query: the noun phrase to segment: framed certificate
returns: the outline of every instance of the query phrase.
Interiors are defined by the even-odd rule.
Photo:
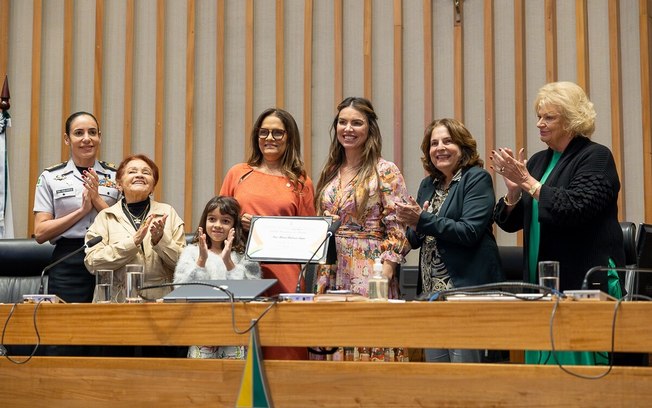
[[[252,219],[245,254],[248,259],[253,261],[275,263],[325,263],[328,254],[329,238],[328,232],[332,222],[332,217],[301,217],[279,216],[254,216]]]

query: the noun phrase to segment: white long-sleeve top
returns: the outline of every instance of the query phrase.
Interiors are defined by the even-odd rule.
[[[235,266],[231,271],[228,271],[220,255],[216,254],[209,250],[207,260],[204,268],[198,267],[197,262],[199,255],[199,247],[194,244],[186,247],[181,254],[175,269],[174,276],[174,283],[184,283],[203,280],[217,280],[228,279],[232,280],[253,279],[261,279],[261,272],[259,263],[250,261],[245,258],[244,254],[240,254],[234,251],[231,252],[231,257]]]

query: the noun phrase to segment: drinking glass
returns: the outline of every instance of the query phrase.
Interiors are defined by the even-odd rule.
[[[143,265],[135,264],[129,264],[125,266],[126,278],[126,297],[125,299],[126,303],[139,303],[144,302],[142,298],[139,294],[139,289],[143,286],[144,278],[144,269]]]
[[[559,291],[559,283],[560,279],[559,272],[559,262],[555,261],[542,261],[538,263],[539,281],[539,285],[558,291]]]
[[[113,270],[95,270],[96,284],[93,299],[93,303],[111,303],[113,296]]]

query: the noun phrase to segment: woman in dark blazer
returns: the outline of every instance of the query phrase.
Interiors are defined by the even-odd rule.
[[[538,261],[558,261],[560,265],[560,290],[581,289],[586,271],[595,266],[623,267],[625,263],[623,236],[618,219],[618,198],[620,183],[615,161],[609,148],[589,139],[595,130],[596,110],[581,86],[571,82],[553,82],[540,87],[534,102],[540,140],[546,144],[548,148],[533,154],[527,161],[524,148],[517,153],[507,146],[491,152],[492,167],[496,173],[502,176],[508,191],[499,201],[495,209],[494,219],[499,227],[508,233],[523,230],[525,269],[524,282],[536,283],[538,279]],[[556,352],[554,358],[549,351],[525,351],[525,362],[537,364],[602,365],[610,364],[607,353],[581,352]],[[621,280],[614,270],[592,275],[602,290],[618,298],[622,296]]]
[[[420,248],[419,273],[417,294],[495,282],[503,280],[498,249],[492,230],[495,197],[491,175],[482,168],[483,162],[478,155],[476,142],[462,123],[453,119],[434,120],[426,129],[421,147],[423,166],[429,175],[420,184],[416,201],[412,197],[407,204],[397,204],[397,213],[399,220],[408,226],[406,234],[412,249]],[[480,350],[469,350],[427,349],[425,353],[427,361],[458,362],[480,362]]]

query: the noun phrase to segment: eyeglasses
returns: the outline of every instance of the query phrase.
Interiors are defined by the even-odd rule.
[[[273,139],[276,140],[281,140],[287,132],[285,130],[281,129],[272,129],[260,128],[258,131],[258,137],[261,139],[266,139],[269,135],[271,133]]]

